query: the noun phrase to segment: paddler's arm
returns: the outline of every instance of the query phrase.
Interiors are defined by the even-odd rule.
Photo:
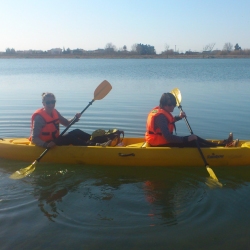
[[[45,125],[46,124],[44,119],[39,115],[35,115],[37,116],[34,119],[33,130],[32,128],[31,139],[32,143],[38,146],[42,147],[47,148],[47,143],[39,138],[40,132],[41,130]]]
[[[166,140],[170,143],[185,143],[189,141],[196,140],[197,138],[197,136],[193,134],[188,136],[178,136],[171,134],[168,128],[168,121],[166,117],[162,114],[161,114],[155,118],[155,126],[159,127],[162,133]]]
[[[168,121],[166,117],[162,114],[159,114],[155,119],[155,128],[160,128],[161,132],[165,138],[169,143],[182,143],[188,140],[186,137],[183,137],[174,135],[171,133],[170,132],[168,128]]]
[[[179,115],[180,116],[176,116],[174,117],[175,121],[178,121],[185,117],[186,117],[186,115],[184,111],[181,111]]]
[[[74,118],[70,119],[69,120],[64,117],[57,111],[58,112],[59,120],[60,124],[64,125],[66,128]],[[80,117],[82,116],[80,115],[82,114],[78,113],[74,116],[77,117],[76,121],[74,122],[78,122]]]

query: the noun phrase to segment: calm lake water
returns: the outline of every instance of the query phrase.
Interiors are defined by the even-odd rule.
[[[249,207],[250,203],[250,167],[232,168],[219,167],[213,169],[223,186],[222,188],[211,187],[205,167],[193,168],[158,168],[153,166],[149,168],[136,167],[131,168],[71,165],[39,163],[35,171],[25,179],[17,180],[9,179],[10,174],[31,163],[0,159],[0,235],[1,249],[250,249]],[[2,59],[0,63],[0,137],[28,137],[30,132],[30,118],[32,113],[41,106],[41,94],[46,91],[53,92],[57,99],[56,107],[65,117],[72,118],[74,114],[83,110],[93,98],[95,88],[104,80],[108,80],[114,89],[103,99],[95,102],[86,110],[81,119],[72,129],[79,128],[90,133],[96,129],[118,128],[125,131],[125,136],[134,137],[143,137],[145,130],[145,123],[148,112],[158,104],[161,94],[178,87],[182,95],[182,105],[194,133],[204,138],[226,138],[231,131],[235,138],[250,140],[250,121],[249,117],[250,95],[250,59],[174,59],[170,60],[122,59]],[[177,126],[177,135],[188,135],[189,133],[184,121],[178,121]],[[174,115],[180,113],[176,107]]]

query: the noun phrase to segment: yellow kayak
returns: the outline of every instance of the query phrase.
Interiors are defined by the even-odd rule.
[[[194,166],[203,166],[204,163],[197,148],[158,147],[151,147],[144,142],[144,138],[124,138],[123,145],[114,147],[109,146],[105,147],[99,146],[58,146],[49,150],[47,154],[42,158],[40,162],[92,165],[105,166],[147,166],[178,167],[185,166],[189,167]],[[221,147],[201,148],[204,156],[210,166],[250,166],[250,141],[241,140],[237,147],[228,147],[230,148]],[[45,149],[31,144],[27,138],[9,138],[0,140],[0,157],[3,158],[31,162],[38,158],[43,153]],[[211,141],[219,143],[219,140],[209,140]]]

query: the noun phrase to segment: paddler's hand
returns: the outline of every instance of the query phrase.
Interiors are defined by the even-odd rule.
[[[182,119],[182,118],[186,117],[186,115],[184,111],[181,111],[179,115],[180,118]]]
[[[47,148],[52,148],[56,146],[55,142],[52,141],[47,144]]]
[[[188,141],[190,141],[197,140],[197,136],[193,134],[189,136],[188,137]]]
[[[81,116],[81,113],[76,113],[75,117],[75,119],[76,117],[75,122],[78,122]]]

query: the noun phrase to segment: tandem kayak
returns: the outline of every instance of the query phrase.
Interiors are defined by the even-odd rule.
[[[100,146],[58,146],[49,150],[47,154],[42,158],[40,162],[92,165],[105,166],[148,166],[171,167],[181,167],[185,166],[189,167],[196,166],[203,166],[204,164],[197,148],[160,147],[151,147],[144,142],[144,138],[124,138],[122,146],[111,147],[111,146],[104,147]],[[237,147],[220,147],[202,148],[203,154],[210,166],[250,166],[250,141],[241,140]],[[0,140],[0,157],[3,158],[29,162],[33,161],[41,155],[45,149],[31,144],[29,140],[25,138],[9,138]],[[211,141],[219,143],[219,140],[209,140]]]

